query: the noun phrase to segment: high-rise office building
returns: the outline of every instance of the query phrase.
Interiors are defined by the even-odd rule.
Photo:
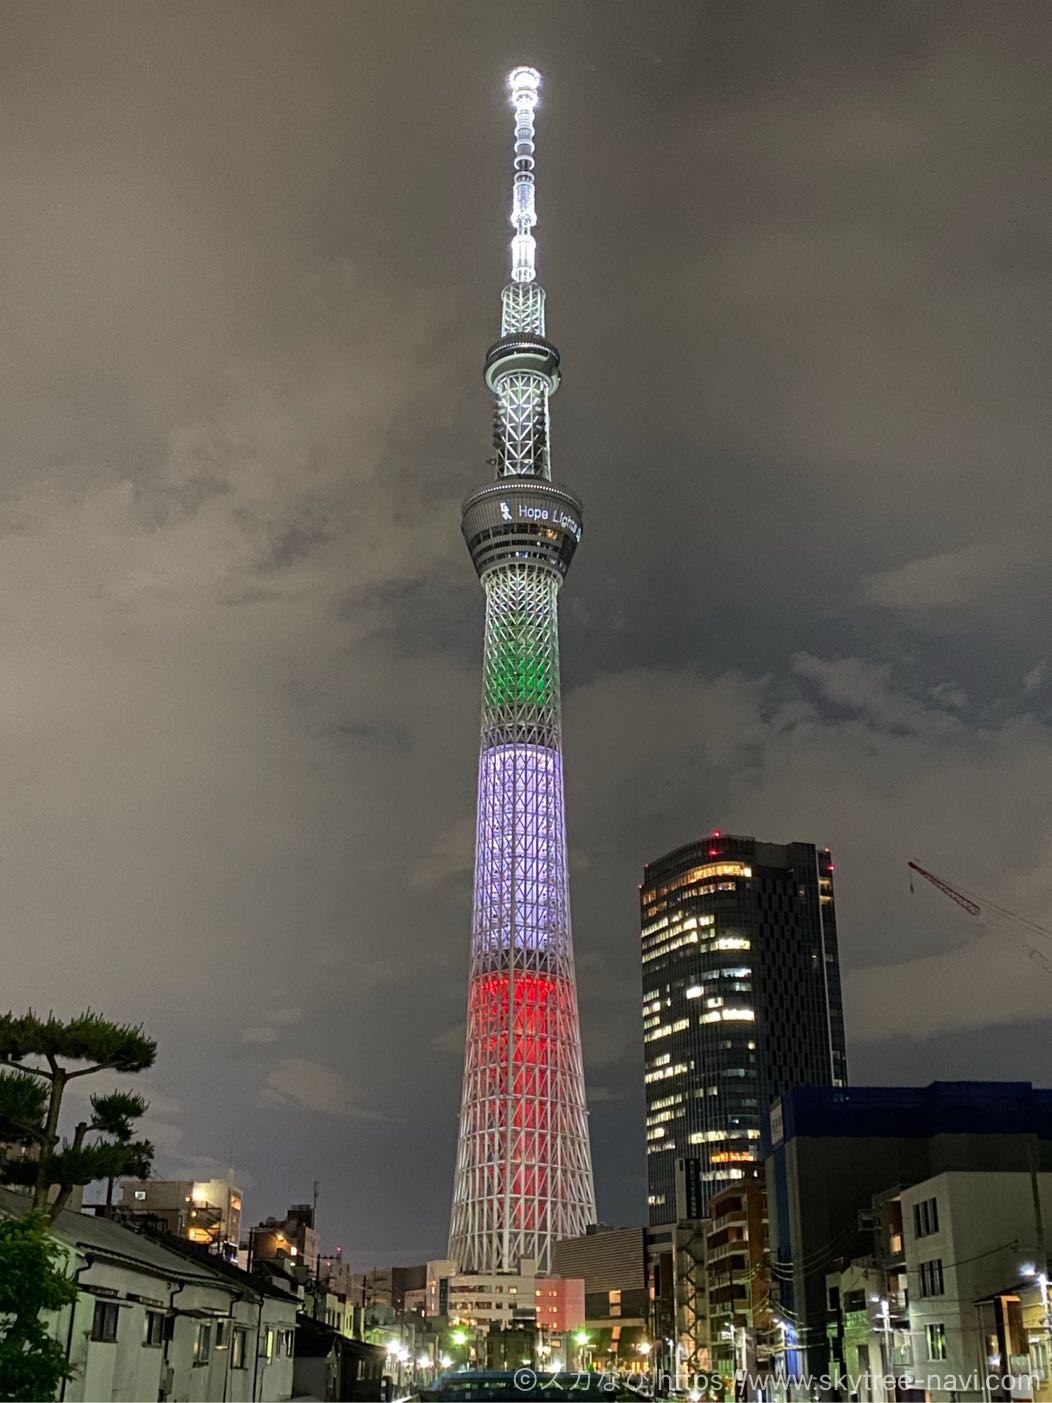
[[[690,1216],[701,1217],[712,1194],[744,1175],[746,1166],[762,1157],[760,1144],[770,1103],[785,1090],[802,1085],[845,1085],[846,1059],[836,931],[831,852],[802,842],[781,845],[716,832],[647,864],[640,894],[649,1209],[652,1225],[676,1218],[677,1160],[693,1205]]]
[[[550,1271],[552,1242],[581,1234],[595,1215],[570,918],[563,786],[557,596],[581,535],[581,504],[572,492],[551,483],[548,398],[560,384],[559,353],[545,335],[544,293],[535,275],[534,115],[541,78],[532,68],[518,68],[509,76],[515,129],[510,282],[502,293],[501,335],[485,357],[485,380],[495,399],[494,439],[496,479],[472,493],[464,503],[462,530],[486,596],[474,901],[464,1077],[449,1249],[461,1273],[514,1273],[528,1260],[541,1272]]]

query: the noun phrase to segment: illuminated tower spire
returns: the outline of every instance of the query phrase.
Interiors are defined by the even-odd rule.
[[[510,284],[503,290],[501,337],[486,354],[485,379],[496,400],[494,431],[496,480],[470,494],[463,507],[463,533],[487,597],[473,919],[464,1079],[449,1251],[462,1272],[516,1271],[524,1258],[549,1271],[553,1241],[583,1233],[595,1215],[570,918],[563,784],[557,595],[581,536],[581,503],[572,493],[551,483],[548,398],[559,387],[559,352],[544,336],[544,295],[535,273],[534,117],[541,77],[531,68],[516,68],[509,78],[515,133]]]

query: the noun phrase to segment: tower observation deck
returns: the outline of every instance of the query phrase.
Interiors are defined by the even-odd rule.
[[[582,505],[572,490],[552,483],[548,401],[560,384],[560,353],[545,335],[545,295],[536,279],[534,125],[541,76],[525,66],[508,78],[515,126],[510,282],[502,292],[501,335],[485,356],[485,382],[494,396],[495,479],[470,494],[463,505],[462,531],[486,596],[482,708],[472,935],[464,1077],[449,1249],[461,1272],[516,1272],[523,1260],[550,1271],[552,1242],[581,1234],[596,1218],[571,932],[564,801],[557,598],[582,533]]]

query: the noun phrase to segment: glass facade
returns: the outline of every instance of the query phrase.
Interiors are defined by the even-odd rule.
[[[845,1085],[846,1067],[831,854],[808,844],[769,845],[748,837],[713,834],[646,865],[641,893],[641,941],[649,1212],[652,1225],[676,1218],[676,1160],[685,1158],[699,1161],[702,1210],[713,1195],[745,1175],[747,1166],[761,1159],[766,1112],[772,1101],[791,1085]]]

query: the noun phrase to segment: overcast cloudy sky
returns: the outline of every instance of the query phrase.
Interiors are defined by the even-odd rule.
[[[5,1003],[142,1020],[161,1046],[148,1086],[162,1175],[205,1174],[234,1161],[252,1222],[320,1189],[322,1235],[361,1265],[443,1253],[451,1188],[467,967],[482,599],[459,534],[459,499],[488,476],[490,406],[479,375],[505,276],[510,130],[503,74],[529,61],[546,75],[538,126],[540,268],[566,378],[553,410],[556,475],[585,496],[587,533],[562,601],[565,717],[575,925],[600,1211],[609,1222],[643,1221],[637,891],[642,861],[713,827],[834,848],[853,1081],[1012,1076],[1052,1084],[1051,983],[1005,924],[983,929],[927,887],[909,895],[908,857],[1041,922],[1052,894],[1052,680],[1048,559],[1052,231],[1048,174],[1050,11],[1044,4],[643,3],[135,3],[11,4],[4,10],[0,384],[0,708]]]

